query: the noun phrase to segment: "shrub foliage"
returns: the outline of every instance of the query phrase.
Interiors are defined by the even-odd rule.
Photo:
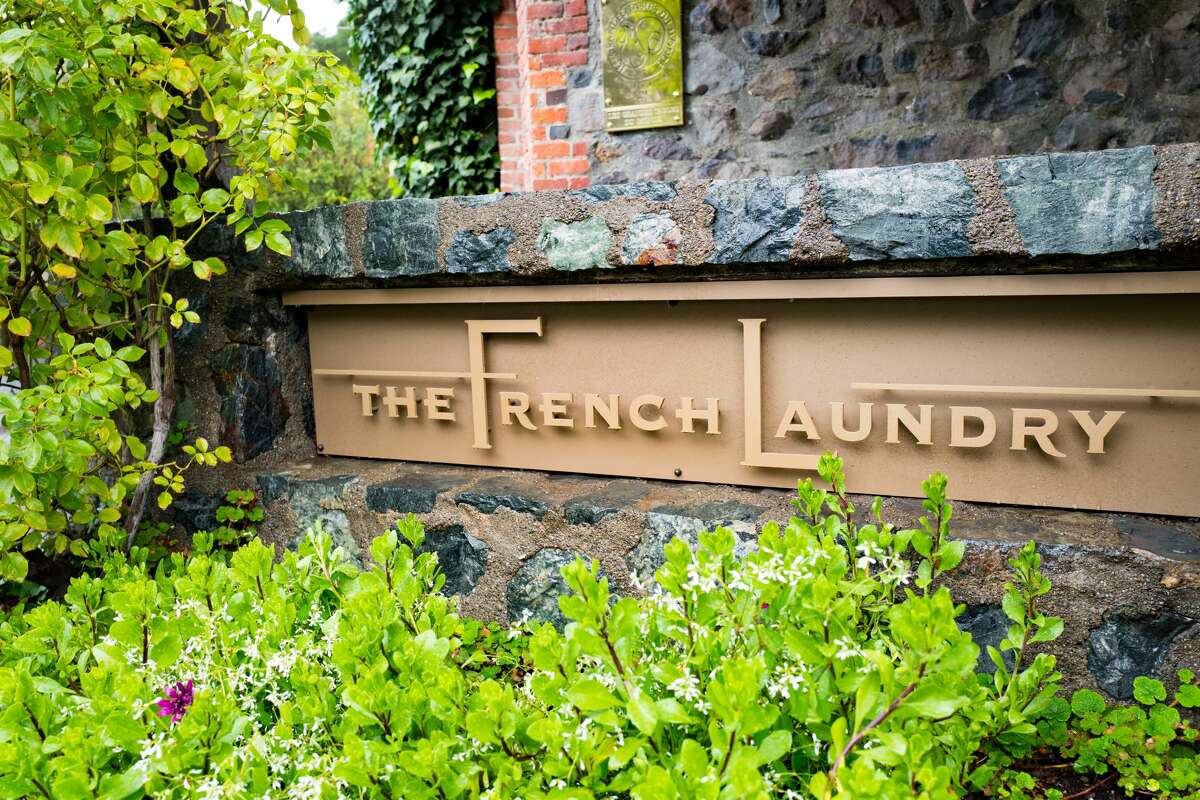
[[[1081,773],[1118,771],[1121,786],[1182,798],[1198,788],[1196,732],[1179,711],[1200,704],[1192,674],[1171,702],[1158,681],[1139,680],[1137,695],[1144,708],[1111,709],[1092,691],[1058,699],[1053,658],[1029,649],[1056,635],[1062,624],[1036,608],[1046,586],[1032,543],[1017,553],[1003,606],[1012,624],[994,677],[975,674],[978,648],[954,623],[958,608],[935,578],[961,557],[961,546],[946,535],[950,513],[940,475],[927,482],[926,516],[917,530],[897,530],[881,520],[857,526],[841,483],[840,462],[826,457],[821,467],[834,492],[801,484],[796,515],[785,526],[767,525],[756,550],[739,561],[728,529],[702,533],[698,549],[674,539],[646,598],[615,598],[595,565],[577,562],[563,570],[572,591],[559,602],[569,622],[561,633],[547,624],[494,632],[456,614],[432,554],[415,555],[424,533],[413,517],[371,543],[369,568],[354,565],[318,530],[279,563],[272,549],[255,540],[233,553],[205,554],[213,539],[200,535],[195,557],[174,556],[153,571],[118,552],[100,578],[77,578],[62,601],[10,613],[0,626],[0,797],[49,797],[582,798],[951,798],[973,788],[1008,797],[1046,796],[1020,766],[1035,748],[1059,748]]]
[[[12,392],[0,392],[0,489],[0,584],[25,578],[29,552],[87,555],[93,539],[133,541],[149,496],[164,506],[181,490],[186,469],[229,459],[228,450],[197,439],[175,460],[165,455],[175,404],[174,330],[200,318],[178,291],[182,272],[206,282],[226,269],[220,259],[195,257],[188,247],[205,228],[225,224],[248,248],[291,252],[284,222],[269,218],[272,191],[285,180],[276,163],[328,141],[326,108],[344,71],[329,57],[290,51],[262,32],[262,6],[235,0],[13,0],[0,5],[0,379]],[[296,10],[296,0],[269,0],[274,11]],[[302,16],[292,22],[304,39]]]
[[[474,2],[441,2],[433,0],[350,0],[348,16],[353,26],[352,39],[367,108],[384,155],[397,160],[396,176],[403,194],[420,197],[489,193],[497,188],[499,169],[491,27],[492,17],[499,7],[499,0],[478,0]]]

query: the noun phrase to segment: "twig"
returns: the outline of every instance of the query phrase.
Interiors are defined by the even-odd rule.
[[[1087,796],[1091,793],[1117,776],[1117,773],[1114,771],[1094,784],[1082,790],[1063,797],[1062,800],[1076,800]]]

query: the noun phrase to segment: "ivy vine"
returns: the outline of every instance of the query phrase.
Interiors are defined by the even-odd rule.
[[[430,0],[350,0],[348,16],[353,26],[352,43],[359,62],[363,93],[373,129],[385,155],[397,160],[397,178],[403,195],[423,197],[488,193],[498,186],[499,166],[493,61],[492,17],[499,8],[499,0],[458,3]]]

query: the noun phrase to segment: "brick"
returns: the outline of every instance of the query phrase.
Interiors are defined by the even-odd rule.
[[[514,39],[498,39],[495,43],[495,49],[498,54],[507,53],[517,53],[517,41]]]
[[[562,19],[548,21],[545,26],[545,30],[549,33],[556,34],[565,34],[585,32],[588,30],[588,19],[584,16],[578,16],[576,17],[569,17]]]
[[[563,16],[586,16],[587,12],[587,7],[586,0],[569,0],[564,4]]]
[[[561,178],[549,178],[545,179],[537,179],[532,182],[532,191],[560,190],[567,189],[569,185],[568,180]]]
[[[577,156],[587,156],[588,154],[589,146],[587,142],[575,142],[572,146],[572,155]]]
[[[505,106],[514,104],[520,101],[521,94],[517,91],[498,91],[496,94],[496,102],[500,105]]]
[[[552,162],[542,161],[535,161],[532,162],[531,169],[531,175],[535,178],[545,177],[547,172],[547,164]]]
[[[587,50],[589,43],[589,36],[584,32],[583,34],[572,34],[567,37],[566,47],[561,49],[572,51],[581,50]]]
[[[516,116],[516,111],[514,108],[500,107],[497,110],[497,116],[502,119],[507,118],[512,118]]]
[[[590,167],[589,161],[585,158],[579,159],[574,159],[555,161],[549,162],[549,171],[551,175],[575,175],[586,174]]]
[[[578,177],[573,177],[569,179],[568,188],[573,189],[579,189],[588,187],[590,183],[590,178],[585,176]]]
[[[552,108],[534,108],[531,112],[531,119],[534,123],[541,124],[566,123],[568,116],[568,110],[564,107],[556,107]]]
[[[529,140],[535,142],[540,141],[544,141],[548,139],[547,130],[547,126],[543,125],[534,125],[529,128]]]
[[[566,80],[563,70],[559,69],[543,70],[530,76],[529,83],[530,87],[543,88],[548,88],[565,86]]]
[[[578,66],[587,64],[588,60],[588,52],[585,50],[577,50],[579,51],[556,53],[547,53],[541,58],[541,63],[547,66]]]
[[[556,18],[562,16],[563,11],[562,4],[558,2],[537,2],[533,3],[528,3],[525,7],[526,18],[531,20],[536,19],[541,19]]]
[[[571,154],[571,147],[567,142],[561,141],[552,141],[545,143],[538,143],[533,146],[533,155],[538,158],[553,158],[566,157]]]
[[[518,18],[515,10],[510,10],[509,8],[505,8],[494,17],[494,28],[511,27],[515,30],[518,23]]]
[[[558,35],[556,36],[550,36],[534,37],[529,40],[529,53],[543,54],[557,52],[565,49],[567,42],[567,36]]]

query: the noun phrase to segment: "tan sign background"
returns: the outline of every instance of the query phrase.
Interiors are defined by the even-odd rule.
[[[782,487],[810,474],[794,456],[836,450],[847,459],[851,491],[911,496],[934,468],[948,473],[952,497],[968,500],[1200,516],[1200,324],[1195,273],[1175,275],[1002,279],[869,279],[809,282],[786,298],[792,282],[745,283],[656,286],[299,292],[287,302],[318,305],[309,316],[318,441],[326,454]],[[483,333],[481,354],[489,378],[472,394],[469,322],[509,320],[520,330],[540,319],[541,332]],[[753,389],[747,383],[756,329],[761,336],[761,451],[754,456]],[[609,401],[618,394],[619,431],[593,409],[592,427],[586,427],[584,393]],[[835,402],[844,404],[843,435],[862,428],[859,403],[870,403],[871,431],[856,442],[834,434]],[[518,406],[521,392],[529,397],[528,428],[501,406]],[[482,449],[473,406],[481,397],[489,424]],[[717,434],[701,414],[710,398],[718,399]],[[630,404],[637,399],[642,423],[666,422],[659,431],[637,428]],[[692,407],[691,434],[675,412]],[[383,402],[391,385],[394,417]],[[486,296],[525,302],[476,302]],[[1147,294],[1106,294],[1139,288]],[[928,445],[921,423],[928,413]],[[978,446],[951,446],[952,438]],[[776,438],[785,420],[792,429]]]

